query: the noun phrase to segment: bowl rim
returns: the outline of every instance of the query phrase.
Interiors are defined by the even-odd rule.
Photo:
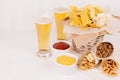
[[[55,56],[55,62],[56,64],[61,66],[64,67],[72,67],[76,65],[78,61],[78,56],[74,54],[67,52],[63,52],[65,53],[60,53]],[[75,63],[74,63],[71,65],[64,65],[60,64],[57,62],[57,58],[60,56],[63,56],[61,55],[66,55],[72,57],[74,57],[76,59]]]

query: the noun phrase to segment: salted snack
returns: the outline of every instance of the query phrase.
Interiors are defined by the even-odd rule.
[[[58,57],[57,60],[57,61],[59,64],[68,66],[73,65],[76,61],[77,60],[73,57],[66,55],[62,55]]]
[[[109,42],[103,42],[98,45],[100,46],[97,46],[96,52],[96,56],[100,58],[106,58],[110,56],[111,56],[112,52],[113,54],[114,49],[113,45]]]
[[[94,57],[91,52],[88,52],[85,54],[79,59],[78,64],[77,64],[80,69],[85,70],[91,69],[95,67],[95,63],[96,61]]]
[[[118,62],[114,61],[116,60],[111,59],[107,59],[103,61],[102,64],[102,71],[106,74],[110,75],[111,76],[117,76],[117,73],[119,66]]]
[[[75,6],[71,6],[71,11],[69,13],[70,21],[70,25],[75,26],[81,27],[79,28],[82,30],[86,30],[92,28],[99,28],[102,26],[97,25],[95,21],[94,22],[94,17],[98,15],[99,13],[103,13],[104,12],[103,9],[98,6],[97,6],[88,5],[84,7],[79,9]]]

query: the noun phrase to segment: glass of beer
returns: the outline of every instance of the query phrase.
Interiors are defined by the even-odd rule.
[[[50,35],[51,31],[52,21],[50,17],[48,16],[39,16],[41,17],[37,18],[36,24],[36,28],[38,37],[38,42],[39,50],[38,54],[41,58],[45,57],[49,57],[50,56],[49,49],[49,47]]]
[[[62,20],[68,17],[68,9],[66,8],[59,7],[61,8],[55,8],[54,11],[55,20],[56,24],[57,32],[57,39],[60,40],[65,40],[66,38],[66,33],[63,32],[64,28],[64,27],[61,22],[62,22]]]

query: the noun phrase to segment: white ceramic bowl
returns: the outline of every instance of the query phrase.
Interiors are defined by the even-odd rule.
[[[67,41],[61,40],[57,41],[55,41],[51,46],[51,51],[53,54],[57,54],[67,52],[69,52],[71,48],[71,43]],[[63,42],[67,43],[70,47],[64,50],[56,49],[52,46],[56,43],[58,42]]]
[[[57,71],[62,73],[63,74],[73,74],[75,71],[77,67],[78,57],[78,56],[70,53],[64,52],[66,53],[59,53],[55,56],[54,60]],[[57,62],[57,58],[60,56],[63,56],[61,55],[65,55],[75,58],[75,60],[76,60],[74,64],[70,65],[64,65]]]

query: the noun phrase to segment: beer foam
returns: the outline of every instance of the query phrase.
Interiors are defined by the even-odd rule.
[[[36,21],[36,23],[43,24],[47,24],[52,22],[52,21],[49,17],[45,16],[41,16],[43,17],[38,17]]]
[[[55,14],[56,13],[64,13],[68,12],[68,9],[63,7],[58,8],[60,7],[54,9]]]

